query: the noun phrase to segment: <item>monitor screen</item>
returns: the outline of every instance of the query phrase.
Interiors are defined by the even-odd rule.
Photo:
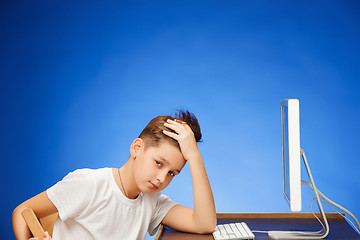
[[[291,211],[296,212],[301,211],[301,181],[300,148],[300,140],[299,117],[299,101],[296,99],[287,99],[281,101],[281,111],[282,133],[282,147],[283,171],[284,191],[284,195],[286,199],[290,206]]]

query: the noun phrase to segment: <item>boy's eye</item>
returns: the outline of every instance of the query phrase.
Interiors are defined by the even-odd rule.
[[[168,172],[170,176],[175,176],[174,172],[170,171]]]
[[[161,162],[156,160],[155,162],[157,166],[158,165],[160,168],[162,165],[162,163]]]

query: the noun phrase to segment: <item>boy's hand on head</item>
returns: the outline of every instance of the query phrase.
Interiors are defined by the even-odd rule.
[[[174,120],[168,119],[164,124],[164,126],[175,131],[175,133],[165,130],[163,130],[163,133],[168,136],[178,141],[179,145],[180,145],[181,151],[186,161],[188,161],[191,155],[192,154],[198,152],[197,144],[195,138],[194,134],[189,125],[185,122],[180,122],[180,120]]]

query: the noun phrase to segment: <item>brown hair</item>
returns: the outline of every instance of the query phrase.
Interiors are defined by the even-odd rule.
[[[185,122],[189,125],[193,132],[195,137],[196,142],[200,142],[202,136],[199,123],[197,119],[194,114],[187,111],[180,110],[176,112],[174,117],[166,115],[164,115],[153,118],[143,130],[139,136],[145,143],[145,149],[149,147],[157,147],[163,142],[167,142],[176,147],[180,150],[179,143],[174,139],[164,134],[163,130],[174,132],[174,131],[164,126],[165,121],[168,119],[174,120],[175,119]]]

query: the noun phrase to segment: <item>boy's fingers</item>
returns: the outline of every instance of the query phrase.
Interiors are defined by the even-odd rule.
[[[173,121],[169,119],[168,120],[169,123],[173,123],[178,126],[183,126],[186,130],[191,131],[192,131],[191,127],[184,121],[178,120],[176,119]]]
[[[47,231],[45,233],[45,238],[43,239],[50,240],[51,238]]]
[[[164,123],[164,126],[173,130],[177,132],[178,133],[179,133],[179,129],[178,126],[167,123]]]
[[[177,139],[177,138],[179,135],[172,132],[171,132],[164,130],[163,129],[163,133],[168,136],[174,138],[176,141]]]
[[[185,122],[176,119],[172,120],[171,119],[167,119],[167,122],[178,126],[183,125],[181,124]]]
[[[188,130],[187,126],[188,127],[190,128],[191,131],[191,129],[185,122],[181,123],[172,121],[171,123],[169,122],[165,122],[164,125],[165,126],[177,132],[178,133],[183,129]],[[167,119],[170,121],[172,120]]]

